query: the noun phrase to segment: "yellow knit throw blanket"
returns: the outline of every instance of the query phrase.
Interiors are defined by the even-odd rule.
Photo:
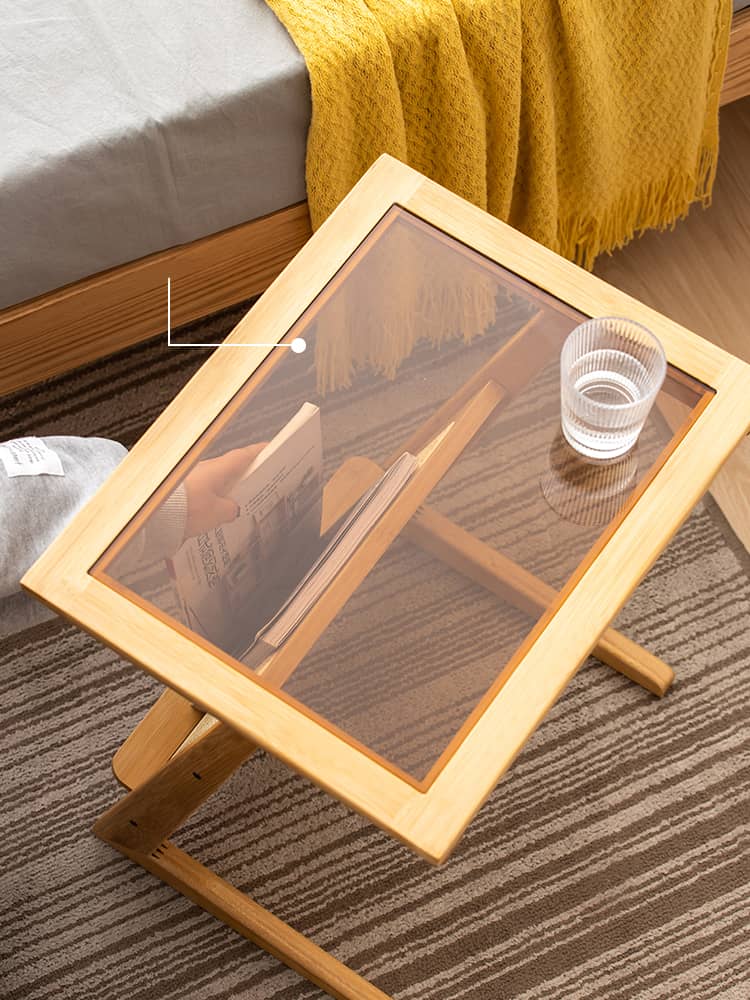
[[[731,0],[277,0],[267,0],[305,57],[311,81],[313,112],[307,147],[307,192],[313,226],[317,228],[379,154],[386,151],[565,256],[591,268],[598,253],[620,246],[641,229],[671,225],[696,200],[709,201],[717,161],[719,92],[725,66],[731,13]]]
[[[389,153],[567,257],[591,268],[598,253],[621,245],[641,229],[666,226],[685,213],[693,200],[709,200],[717,161],[719,93],[725,66],[731,10],[728,0],[267,0],[305,57],[311,81],[313,110],[306,161],[308,202],[314,228],[322,222],[381,152]],[[394,230],[382,252],[370,255],[366,277],[358,282],[356,269],[331,299],[318,323],[315,352],[318,389],[324,393],[348,386],[359,369],[392,378],[422,337],[437,345],[457,336],[468,342],[498,323],[498,282],[479,269],[457,268],[451,255],[432,253],[426,280],[412,264],[421,251],[417,238]]]

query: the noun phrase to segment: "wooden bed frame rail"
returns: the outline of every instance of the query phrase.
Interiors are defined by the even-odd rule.
[[[171,278],[171,328],[192,322],[263,292],[312,235],[306,202],[302,202],[264,217],[178,247],[159,252],[71,284],[47,294],[0,311],[0,395],[31,385],[158,335],[167,330],[167,277]]]

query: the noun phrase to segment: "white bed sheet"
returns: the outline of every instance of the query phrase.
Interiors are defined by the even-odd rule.
[[[308,74],[303,60],[285,30],[261,0],[173,0],[168,4],[153,0],[0,0],[0,307],[12,304],[113,266],[235,225],[304,199],[304,154],[311,111]]]

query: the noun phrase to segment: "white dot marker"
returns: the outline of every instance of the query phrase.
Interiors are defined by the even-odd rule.
[[[299,354],[306,350],[306,342],[302,337],[294,338],[290,345],[293,352]]]

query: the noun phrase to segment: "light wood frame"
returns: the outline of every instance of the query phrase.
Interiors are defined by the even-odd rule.
[[[713,387],[716,393],[614,534],[567,586],[559,608],[500,691],[426,792],[420,792],[258,685],[248,698],[247,678],[193,642],[145,613],[87,572],[271,349],[250,347],[216,352],[150,429],[105,486],[23,579],[24,586],[180,693],[323,786],[435,863],[446,859],[469,821],[707,486],[715,472],[750,425],[750,367],[538,245],[389,157],[381,158],[229,337],[236,342],[278,342],[394,202],[587,314],[628,314],[658,332],[672,364]]]
[[[160,334],[165,330],[165,288],[168,275],[174,279],[173,324],[177,326],[227,308],[265,290],[312,234],[306,201],[204,238],[157,253],[92,276],[0,311],[0,395],[12,392]],[[750,94],[750,7],[733,15],[726,69],[720,100],[722,106]]]
[[[117,775],[134,789],[97,821],[96,834],[339,998],[382,1000],[386,996],[165,840],[260,744],[434,863],[445,861],[464,829],[591,650],[621,658],[641,684],[653,666],[659,685],[668,686],[667,668],[633,644],[620,650],[608,626],[750,425],[750,367],[451,194],[386,155],[378,161],[234,331],[229,341],[278,343],[389,208],[398,205],[588,315],[627,314],[658,333],[671,364],[713,388],[715,394],[694,419],[614,530],[606,534],[561,594],[554,613],[426,790],[420,791],[277,696],[182,635],[88,573],[92,566],[273,348],[247,347],[215,352],[86,507],[24,577],[24,587],[164,682],[170,688],[116,756]],[[425,509],[405,527],[407,536],[489,588],[499,587],[523,606],[550,600],[543,585]],[[377,473],[361,458],[363,477]]]

